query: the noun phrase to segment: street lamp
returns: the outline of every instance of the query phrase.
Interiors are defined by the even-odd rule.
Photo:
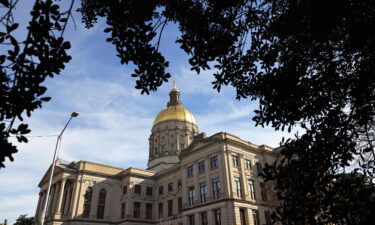
[[[77,112],[72,112],[70,117],[68,121],[57,138],[54,154],[53,159],[52,166],[49,179],[49,182],[46,195],[46,199],[44,205],[44,209],[42,213],[41,224],[42,225],[44,225],[44,222],[46,214],[47,206],[49,201],[49,197],[51,188],[53,175],[56,162],[58,146],[58,144],[64,132],[71,120],[79,115]]]

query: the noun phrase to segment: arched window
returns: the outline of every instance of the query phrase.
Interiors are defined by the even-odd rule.
[[[92,199],[93,188],[92,187],[88,187],[86,190],[84,197],[83,215],[83,217],[88,218],[90,214],[91,203]]]
[[[99,195],[98,203],[97,214],[97,218],[99,219],[103,219],[104,217],[105,205],[106,195],[106,191],[104,188],[100,190]]]

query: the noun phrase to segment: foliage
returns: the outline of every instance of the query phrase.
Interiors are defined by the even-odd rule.
[[[14,225],[33,225],[34,223],[34,217],[27,217],[27,214],[22,214],[24,215],[20,215],[17,219],[15,224],[14,222]]]
[[[30,132],[30,130],[27,124],[23,122],[24,116],[30,117],[32,112],[37,109],[42,107],[42,103],[50,100],[50,97],[43,96],[47,89],[43,84],[47,77],[53,77],[59,74],[66,64],[71,58],[66,52],[70,47],[70,43],[63,40],[63,34],[70,14],[70,10],[65,16],[60,11],[60,7],[51,0],[42,1],[36,0],[31,13],[32,18],[29,22],[27,29],[28,30],[26,40],[19,41],[14,34],[19,26],[13,19],[13,12],[19,0],[1,0],[0,3],[4,9],[4,14],[0,19],[0,44],[1,48],[0,55],[0,147],[0,168],[4,166],[5,159],[8,158],[13,162],[13,154],[17,152],[17,148],[9,139],[12,135],[16,137],[19,142],[26,142],[29,140],[24,136]]]
[[[115,46],[122,63],[132,62],[138,67],[132,76],[138,78],[136,87],[147,93],[156,89],[170,77],[166,70],[168,63],[158,49],[163,29],[167,23],[176,23],[182,35],[175,41],[189,56],[190,68],[197,72],[209,69],[211,64],[216,68],[214,86],[219,92],[223,85],[231,85],[237,90],[237,99],[250,98],[259,102],[259,109],[255,111],[254,121],[261,126],[270,125],[277,130],[300,128],[304,133],[282,143],[282,159],[273,165],[267,165],[263,174],[266,180],[274,180],[279,197],[283,202],[273,217],[285,224],[364,224],[366,213],[358,214],[352,219],[353,214],[341,213],[336,216],[331,215],[333,209],[343,209],[357,197],[349,193],[351,187],[341,180],[342,173],[354,164],[358,169],[351,171],[353,178],[363,175],[370,184],[374,175],[374,157],[375,75],[375,41],[375,1],[335,0],[330,1],[314,0],[231,0],[164,0],[144,1],[130,0],[124,1],[82,0],[80,11],[87,28],[94,26],[99,16],[107,20],[107,27],[104,31],[111,36],[106,40]],[[368,188],[369,194],[356,209],[367,212],[367,206],[373,204],[373,188]],[[330,196],[337,196],[333,202]],[[328,188],[334,184],[334,189]]]

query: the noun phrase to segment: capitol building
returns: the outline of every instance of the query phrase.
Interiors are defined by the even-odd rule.
[[[266,162],[271,163],[280,155],[279,150],[265,145],[258,146],[229,133],[221,132],[208,137],[204,132],[200,133],[194,115],[183,106],[180,100],[180,93],[174,84],[169,94],[170,98],[166,108],[162,110],[155,118],[149,139],[149,156],[147,169],[140,169],[131,167],[124,169],[87,161],[69,162],[58,160],[54,171],[49,201],[47,207],[45,224],[52,225],[146,225],[150,224],[161,225],[266,225],[271,224],[270,217],[272,212],[279,204],[271,182],[264,182],[258,173]],[[40,223],[43,212],[51,167],[40,181],[39,200],[35,216],[36,221]]]

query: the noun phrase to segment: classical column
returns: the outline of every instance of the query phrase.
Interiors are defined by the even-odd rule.
[[[65,185],[66,179],[63,178],[60,182],[60,186],[58,196],[56,208],[55,213],[56,217],[61,218],[61,210],[63,197]]]
[[[54,193],[52,207],[51,213],[54,217],[56,211],[57,205],[58,195],[59,197],[59,192],[61,188],[60,186],[60,182],[58,180],[55,184],[55,191]]]
[[[67,216],[69,216],[69,212],[71,211],[71,205],[72,193],[72,189],[73,185],[72,182],[71,182],[67,191],[66,199],[65,204],[64,214]]]
[[[38,203],[35,215],[35,219],[38,219],[39,217],[39,215],[40,211],[39,213],[40,210],[42,198],[43,197],[41,191],[39,194]]]
[[[53,199],[55,191],[56,186],[54,185],[53,184],[51,190],[48,203],[47,207],[47,211],[46,216],[49,217],[51,216],[53,203]]]

